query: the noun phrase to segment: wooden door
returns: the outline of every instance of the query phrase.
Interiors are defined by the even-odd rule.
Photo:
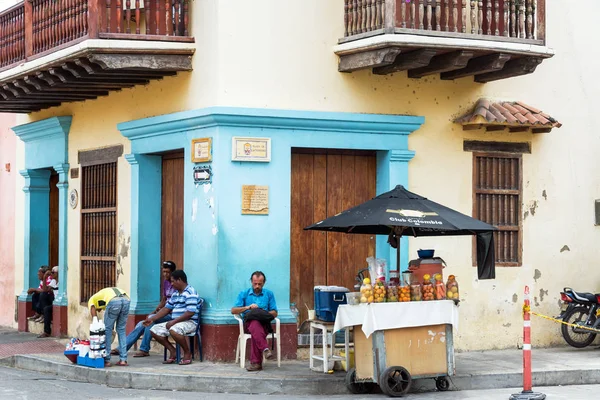
[[[161,261],[171,260],[176,263],[178,269],[183,269],[184,255],[184,239],[183,235],[184,229],[184,220],[183,216],[184,202],[184,154],[182,150],[181,152],[171,153],[163,155],[162,166],[162,185],[161,230]]]
[[[290,301],[295,302],[300,313],[300,322],[308,318],[305,304],[312,308],[314,299],[313,292],[315,285],[332,285],[345,286],[352,291],[357,271],[367,266],[366,257],[375,255],[375,237],[371,235],[358,235],[302,230],[307,226],[373,198],[376,193],[376,157],[374,152],[309,150],[299,149],[292,153],[291,184],[291,254]]]
[[[50,188],[49,197],[49,243],[48,266],[51,268],[58,265],[59,248],[58,244],[59,240],[59,193],[57,185],[59,180],[59,174],[53,173],[50,177],[49,184]]]

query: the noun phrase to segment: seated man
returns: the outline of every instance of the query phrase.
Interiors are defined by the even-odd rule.
[[[27,294],[32,296],[32,308],[35,314],[27,319],[32,320],[36,322],[43,322],[43,311],[41,305],[41,296],[46,290],[47,285],[50,283],[51,279],[52,278],[45,274],[48,270],[48,266],[41,266],[37,272],[37,276],[39,280],[39,286],[36,288],[30,288],[27,290]]]
[[[143,323],[144,326],[148,326],[154,323],[170,313],[172,317],[171,321],[161,323],[154,325],[151,329],[152,337],[165,347],[169,352],[169,358],[162,363],[171,364],[176,361],[176,348],[168,341],[168,335],[172,336],[176,343],[180,345],[183,351],[183,355],[179,365],[187,365],[192,363],[192,356],[186,335],[193,334],[196,330],[198,322],[198,304],[199,298],[195,289],[187,283],[187,277],[184,271],[180,270],[176,270],[171,275],[171,283],[175,291],[164,307],[156,314],[147,318]]]
[[[43,314],[44,332],[37,337],[39,338],[45,338],[50,336],[51,332],[52,312],[53,306],[52,304],[58,293],[58,266],[54,266],[52,270],[48,270],[44,275],[44,292],[40,296],[40,309],[42,310]],[[50,282],[46,284],[48,275],[51,279]]]
[[[170,321],[172,318],[171,314],[169,313],[148,326],[144,326],[144,321],[138,322],[134,329],[127,335],[127,351],[139,340],[143,333],[143,337],[140,349],[137,353],[133,354],[133,357],[145,357],[149,356],[150,346],[152,337],[151,333],[151,329],[154,324],[166,322]],[[164,308],[167,301],[168,301],[175,290],[171,284],[171,275],[176,269],[176,264],[172,261],[165,261],[162,265],[163,286],[162,287],[161,300],[159,304],[152,314],[147,317],[152,317],[162,309]],[[118,350],[113,350],[113,354],[118,354]]]
[[[273,317],[277,317],[278,313],[276,304],[273,292],[264,288],[267,279],[262,271],[255,271],[251,276],[251,280],[252,287],[241,292],[238,296],[235,304],[231,311],[232,314],[240,314],[244,315],[249,309],[260,308],[270,313]],[[267,331],[264,325],[260,321],[254,320],[246,321],[244,325],[245,331],[251,335],[251,353],[250,358],[251,364],[245,368],[249,371],[258,371],[262,370],[263,352],[266,359],[270,360],[274,358],[271,351],[268,347],[266,338],[267,336]],[[245,358],[245,354],[240,356]]]
[[[90,297],[88,304],[91,316],[96,318],[98,311],[105,310],[104,315],[106,350],[106,355],[104,359],[104,366],[109,367],[113,366],[110,362],[111,356],[111,347],[113,330],[116,323],[116,330],[118,339],[120,354],[120,361],[114,364],[118,366],[128,366],[127,360],[126,337],[125,329],[130,305],[130,300],[125,291],[115,287],[110,287],[102,289]]]

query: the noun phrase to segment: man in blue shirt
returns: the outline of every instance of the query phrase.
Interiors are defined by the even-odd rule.
[[[260,308],[270,313],[273,317],[277,317],[278,313],[276,304],[273,292],[264,288],[267,279],[262,271],[256,271],[251,275],[251,279],[252,288],[244,290],[239,294],[235,303],[231,310],[231,314],[242,314],[242,316],[250,309]],[[251,335],[251,354],[250,358],[251,364],[245,368],[249,371],[258,371],[262,370],[263,353],[265,358],[271,360],[274,358],[268,347],[266,338],[268,334],[265,327],[260,321],[254,320],[245,322],[245,331]]]
[[[148,326],[154,323],[170,313],[172,317],[171,321],[160,323],[153,326],[150,330],[153,338],[168,349],[170,354],[169,358],[162,363],[171,364],[176,361],[176,349],[168,340],[169,335],[182,347],[183,355],[179,365],[187,365],[192,363],[192,356],[186,336],[195,332],[198,324],[198,302],[199,298],[195,289],[187,283],[187,277],[184,271],[180,270],[176,270],[171,275],[171,283],[175,291],[162,309],[156,314],[148,317],[143,323],[144,326]]]

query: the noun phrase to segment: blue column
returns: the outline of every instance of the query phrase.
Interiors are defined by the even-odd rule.
[[[39,283],[37,276],[38,267],[48,264],[49,240],[49,186],[50,170],[23,170],[19,172],[25,179],[25,185],[23,189],[25,193],[24,222],[24,272],[23,291],[19,297],[19,301],[28,301],[27,289],[31,287],[37,287]]]
[[[130,296],[131,300],[130,313],[135,314],[147,314],[153,312],[160,300],[160,283],[158,277],[160,273],[161,231],[161,196],[162,174],[162,157],[137,154],[128,154],[124,156],[131,166],[131,277]]]
[[[59,213],[59,217],[58,221],[59,225],[58,255],[59,279],[58,295],[55,297],[54,304],[62,306],[68,305],[67,289],[68,275],[68,265],[67,267],[68,253],[67,221],[68,201],[68,178],[69,164],[59,164],[52,167],[59,175],[59,181],[57,185],[59,192],[59,199],[58,203]]]
[[[387,152],[379,152],[377,158],[378,177],[377,182],[377,195],[393,189],[397,185],[402,185],[408,189],[408,163],[414,156],[415,152],[410,150],[392,150]],[[388,238],[382,235],[378,235],[376,241],[376,253],[378,257],[387,259],[388,263],[388,268],[393,267],[394,270],[397,263],[396,250],[387,243]],[[408,264],[408,240],[405,236],[401,241],[400,252],[400,269],[403,270],[407,268]]]

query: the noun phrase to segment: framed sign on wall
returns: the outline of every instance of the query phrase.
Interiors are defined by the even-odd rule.
[[[232,161],[270,162],[271,158],[271,138],[240,137],[232,137]]]
[[[192,162],[197,163],[204,162],[208,162],[212,161],[212,138],[199,138],[192,140]]]

